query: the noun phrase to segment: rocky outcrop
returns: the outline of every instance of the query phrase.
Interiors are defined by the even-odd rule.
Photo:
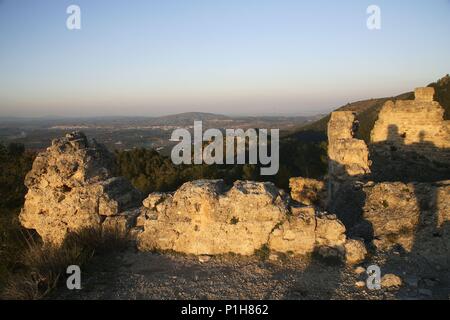
[[[291,191],[291,195],[292,199],[300,203],[307,205],[318,205],[324,208],[325,204],[324,199],[326,199],[326,189],[324,181],[314,179],[298,177],[294,177],[289,180],[289,184]]]
[[[146,208],[138,219],[140,225],[144,226],[144,232],[139,235],[138,241],[140,250],[168,250],[199,255],[213,255],[231,253],[250,255],[265,246],[269,249],[280,252],[290,252],[296,254],[308,254],[319,248],[333,248],[344,255],[346,239],[344,226],[335,216],[325,215],[318,215],[313,207],[290,207],[288,195],[271,183],[265,182],[237,181],[230,189],[222,180],[201,180],[186,183],[174,193],[161,193],[151,194],[143,203]]]
[[[68,233],[78,231],[85,228],[95,228],[103,225],[125,228],[134,224],[133,220],[137,215],[136,211],[128,210],[138,206],[141,199],[140,193],[132,187],[126,179],[119,177],[114,177],[114,158],[104,147],[94,141],[90,142],[83,133],[75,132],[61,139],[55,139],[47,150],[39,154],[34,162],[32,169],[26,177],[25,183],[29,190],[26,196],[24,206],[20,214],[20,221],[25,228],[35,229],[45,242],[57,245],[61,244]]]

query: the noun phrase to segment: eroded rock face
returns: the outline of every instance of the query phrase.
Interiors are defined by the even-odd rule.
[[[450,180],[432,183],[408,183],[394,182],[380,183],[366,186],[362,189],[366,195],[366,200],[363,210],[363,220],[369,222],[373,230],[374,244],[380,249],[388,249],[394,246],[400,246],[408,252],[419,255],[430,261],[449,266],[450,252]]]
[[[438,181],[450,178],[450,121],[444,120],[444,108],[437,102],[433,100],[435,92],[433,88],[428,87],[415,89],[415,100],[409,100],[387,101],[380,111],[378,118],[371,133],[370,153],[373,164],[372,168],[374,179],[378,181]]]
[[[272,250],[280,252],[291,252],[295,254],[309,254],[319,246],[343,248],[346,239],[344,226],[334,217],[324,216],[318,217],[313,207],[290,208],[286,194],[271,183],[263,182],[238,181],[230,188],[224,185],[223,180],[200,180],[186,183],[173,194],[151,194],[144,202],[146,209],[138,220],[144,225],[144,231],[139,237],[139,249],[144,250],[168,250],[199,255],[205,254],[210,255],[233,253],[248,255],[265,246]]]
[[[276,228],[273,231],[270,235],[268,245],[272,250],[280,252],[288,252],[290,251],[298,253],[306,253],[311,252],[314,250],[316,243],[316,215],[314,207],[306,207],[302,208],[291,208],[292,214],[292,219],[287,219]]]
[[[68,232],[75,232],[84,228],[98,227],[105,223],[110,226],[117,222],[119,227],[129,225],[136,212],[126,210],[137,206],[141,198],[140,193],[132,187],[126,179],[119,177],[114,177],[114,163],[113,156],[107,151],[105,147],[95,142],[89,142],[84,133],[74,132],[61,139],[54,140],[48,149],[38,155],[31,170],[26,177],[25,183],[29,190],[26,196],[24,207],[20,214],[20,221],[24,227],[36,230],[46,243],[61,245]]]
[[[315,204],[323,207],[325,206],[326,194],[325,182],[320,180],[313,179],[300,177],[296,177],[289,180],[289,185],[291,189],[291,195],[292,199],[300,203],[307,205],[311,205]]]
[[[348,185],[355,181],[365,179],[370,173],[370,165],[368,148],[364,141],[353,137],[358,129],[358,124],[355,113],[348,111],[338,111],[332,113],[328,126],[328,153],[329,161],[328,165],[327,198],[327,208],[332,212],[339,214],[340,217],[349,215],[340,213],[337,203],[347,192]]]
[[[219,180],[208,181],[200,180],[186,183],[172,195],[168,194],[159,199],[160,195],[152,195],[144,203],[149,206],[146,216],[151,217],[144,222],[144,231],[139,238],[139,245],[142,250],[153,249],[171,250],[193,254],[221,254],[230,252],[249,255],[267,243],[270,233],[282,219],[288,215],[285,196],[270,183],[237,182],[230,190],[226,191],[223,181]]]
[[[335,179],[348,179],[351,177],[359,178],[370,173],[369,153],[367,146],[364,141],[354,138],[354,135],[358,129],[358,123],[356,119],[356,115],[352,112],[348,111],[338,111],[331,114],[331,118],[328,124],[328,138],[329,174]]]

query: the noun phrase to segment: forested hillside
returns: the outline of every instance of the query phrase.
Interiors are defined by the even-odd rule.
[[[326,143],[318,140],[306,142],[295,138],[290,137],[283,139],[280,143],[280,166],[277,176],[261,176],[259,165],[174,165],[170,159],[153,150],[143,149],[136,149],[129,151],[115,151],[117,163],[121,175],[129,179],[135,187],[141,190],[144,194],[157,191],[173,191],[185,182],[200,179],[224,179],[229,185],[237,180],[271,181],[281,188],[287,189],[289,185],[289,178],[296,176],[312,177],[317,178],[322,177],[326,172],[327,165],[326,152]]]

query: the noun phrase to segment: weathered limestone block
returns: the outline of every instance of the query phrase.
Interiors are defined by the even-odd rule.
[[[381,246],[390,246],[394,244],[400,244],[408,250],[410,250],[416,229],[419,223],[420,210],[414,193],[414,189],[413,185],[408,185],[399,182],[395,183],[380,183],[373,186],[365,188],[364,191],[367,195],[363,213],[363,218],[371,223],[373,230],[373,235],[377,240],[377,244]]]
[[[139,209],[134,209],[126,211],[114,216],[107,216],[102,225],[102,228],[108,228],[113,230],[117,230],[123,233],[125,233],[130,230],[136,226],[136,221],[137,217],[141,214],[141,210]]]
[[[101,145],[94,142],[90,144],[84,134],[75,132],[61,139],[54,140],[51,147],[38,155],[31,170],[26,177],[25,183],[29,190],[25,198],[25,203],[19,217],[22,225],[27,228],[36,230],[44,242],[59,245],[63,242],[67,234],[71,232],[76,232],[86,228],[98,228],[106,221],[111,222],[127,215],[122,212],[137,205],[140,199],[140,195],[125,178],[113,177],[114,169],[114,163],[112,155]]]
[[[328,151],[329,165],[327,187],[327,195],[326,208],[331,212],[336,213],[346,226],[352,226],[355,221],[360,219],[360,213],[358,213],[358,206],[361,200],[356,185],[356,181],[366,179],[370,173],[369,149],[363,140],[355,139],[354,136],[358,128],[358,124],[355,113],[348,111],[338,111],[332,113],[328,126]],[[348,207],[349,202],[353,204]]]
[[[427,101],[429,102],[434,101],[435,91],[436,90],[432,87],[423,87],[421,88],[416,88],[415,91],[415,100],[420,101]]]
[[[363,262],[367,254],[367,252],[366,248],[364,244],[365,243],[360,240],[350,239],[348,239],[344,245],[346,254],[345,253],[346,262],[347,264],[352,265],[357,264]]]
[[[159,205],[162,202],[167,198],[166,194],[162,193],[152,193],[143,201],[143,205],[145,208],[152,209],[156,209],[158,204]]]
[[[346,240],[344,227],[335,217],[317,216],[313,207],[289,207],[288,197],[271,183],[238,181],[230,188],[224,185],[223,180],[200,180],[186,183],[172,195],[151,194],[145,201],[147,208],[137,220],[143,221],[144,231],[139,237],[138,245],[141,250],[169,250],[198,255],[213,255],[231,253],[250,255],[263,246],[267,246],[272,250],[280,252],[290,252],[296,254],[305,254],[313,252],[317,246],[343,247]]]
[[[358,128],[358,124],[354,113],[349,111],[338,111],[331,114],[331,118],[328,124],[328,141],[329,173],[332,179],[347,179],[351,177],[359,177],[370,173],[369,162],[368,158],[369,154],[368,149],[363,140],[355,139],[354,134]]]
[[[327,132],[329,141],[335,141],[343,139],[353,139],[354,135],[358,128],[358,124],[356,120],[355,113],[350,111],[335,111],[337,112],[332,112],[331,117],[328,124],[328,130]]]
[[[289,179],[289,185],[291,189],[291,195],[292,199],[301,203],[307,205],[317,204],[323,206],[326,199],[326,195],[325,182],[320,180],[298,177]]]
[[[286,217],[288,212],[285,195],[271,183],[262,183],[237,181],[231,189],[227,191],[222,180],[201,180],[186,183],[171,196],[167,196],[161,204],[160,210],[154,209],[158,219],[146,219],[144,226],[144,231],[139,238],[139,245],[142,250],[149,250],[153,249],[170,250],[194,254],[221,254],[231,252],[246,255],[250,255],[267,243],[269,235],[276,225]]]
[[[109,153],[103,145],[99,144],[94,141],[89,145],[85,134],[75,132],[66,136],[65,138],[52,140],[52,145],[45,152],[39,153],[34,162],[32,170],[28,174],[25,180],[25,184],[30,188],[49,187],[54,188],[69,189],[103,181],[114,176],[113,174],[115,169],[113,155]]]
[[[292,208],[293,215],[271,233],[268,244],[270,249],[280,252],[292,252],[298,254],[304,254],[312,252],[314,250],[316,243],[316,237],[315,233],[316,225],[316,214],[313,207],[305,207],[303,208]]]
[[[421,256],[427,259],[444,265],[448,265],[450,253],[450,181],[432,183],[402,183],[398,182],[380,183],[363,187],[366,195],[366,201],[363,211],[363,219],[371,224],[373,231],[374,244],[380,249],[389,249],[396,245],[400,245],[407,251]]]
[[[324,215],[316,217],[316,244],[320,246],[327,246],[332,247],[343,246],[346,241],[345,231],[345,227],[340,220],[337,219],[335,215]]]

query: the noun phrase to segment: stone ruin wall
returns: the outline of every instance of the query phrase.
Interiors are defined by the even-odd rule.
[[[144,251],[167,250],[196,255],[214,255],[232,253],[251,256],[260,250],[302,255],[317,252],[323,256],[340,258],[351,264],[360,262],[366,254],[365,246],[361,241],[346,238],[344,225],[335,216],[321,212],[314,207],[295,204],[285,192],[269,182],[236,181],[232,186],[228,186],[221,180],[200,180],[186,183],[173,193],[152,193],[142,202],[142,195],[124,178],[114,176],[115,168],[112,154],[103,146],[87,139],[84,134],[76,132],[59,139],[55,139],[47,150],[39,154],[25,180],[28,191],[19,219],[23,227],[36,230],[46,245],[61,246],[70,234],[92,229],[97,230],[113,229],[133,236],[139,249]]]
[[[413,152],[433,162],[437,162],[450,167],[450,121],[444,121],[444,109],[438,102],[434,101],[435,90],[431,87],[426,88],[419,88],[415,90],[415,100],[399,100],[395,102],[389,101],[384,105],[379,114],[379,116],[371,133],[371,145],[373,145],[373,152],[379,153],[388,152],[393,149],[409,153]]]
[[[341,112],[332,112],[330,120],[328,124],[328,146],[329,168],[328,174],[329,176],[327,188],[328,194],[327,202],[331,203],[338,193],[341,186],[351,180],[358,180],[370,173],[369,151],[364,141],[353,137],[358,128],[358,124],[355,114],[349,111],[343,111]]]
[[[330,120],[328,124],[328,134],[329,146],[328,153],[330,164],[330,174],[336,177],[354,177],[363,176],[370,173],[369,163],[368,158],[369,154],[368,149],[364,141],[354,138],[354,135],[358,128],[358,123],[353,112],[343,111],[345,112],[333,112]]]
[[[372,239],[343,226],[358,227],[358,221],[353,225],[344,220],[345,214],[370,222],[379,246],[388,246],[393,242],[413,248],[419,216],[429,212],[430,222],[438,216],[439,224],[432,222],[433,227],[422,236],[426,239],[432,239],[434,234],[439,234],[447,251],[449,219],[448,213],[450,184],[431,186],[377,184],[368,182],[372,165],[368,146],[361,140],[353,138],[358,124],[353,112],[334,112],[328,125],[329,143],[329,185],[312,181],[291,179],[292,197],[303,205],[291,201],[290,197],[270,183],[238,181],[232,186],[227,186],[221,181],[195,181],[187,183],[173,193],[152,194],[140,205],[141,196],[126,179],[115,177],[111,154],[101,145],[90,141],[80,132],[53,141],[52,146],[38,156],[25,181],[29,191],[19,220],[26,228],[35,229],[45,242],[60,245],[69,233],[92,227],[120,227],[134,232],[140,250],[171,250],[191,254],[215,254],[236,253],[249,256],[264,247],[274,251],[298,254],[317,252],[324,256],[343,256],[350,264],[363,260],[366,253],[363,241],[348,239],[347,235]],[[416,89],[416,99],[411,101],[386,102],[372,133],[372,144],[386,151],[385,141],[397,148],[411,147],[429,159],[446,162],[450,138],[448,121],[444,121],[442,107],[432,100],[433,89]],[[318,208],[328,188],[328,203],[337,204],[330,211],[340,218],[323,212]],[[410,211],[401,204],[411,198],[421,198]],[[413,222],[404,212],[416,212]],[[393,125],[399,134],[393,138]],[[385,226],[401,226],[399,230]],[[354,203],[362,194],[361,203]],[[397,239],[398,234],[402,234],[401,240]]]
[[[343,221],[349,235],[371,240],[378,249],[386,249],[399,244],[408,252],[417,253],[428,260],[443,266],[448,266],[450,257],[450,122],[444,120],[444,110],[438,102],[433,101],[434,88],[417,88],[415,92],[415,100],[387,101],[381,110],[371,134],[371,143],[368,147],[363,141],[354,138],[357,122],[352,112],[333,112],[328,126],[329,144],[329,171],[327,191],[328,196],[326,207]],[[300,182],[290,181],[293,186]]]
[[[368,147],[364,141],[353,138],[358,126],[355,114],[349,111],[338,111],[332,113],[328,126],[329,186],[331,196],[334,192],[333,184],[358,179],[371,179],[393,181],[405,179],[411,181],[422,180],[421,174],[431,177],[431,181],[450,179],[450,121],[444,121],[444,109],[438,102],[434,101],[434,88],[429,87],[415,89],[415,100],[387,101],[380,112],[371,134],[371,142]],[[402,172],[409,167],[410,171]]]

